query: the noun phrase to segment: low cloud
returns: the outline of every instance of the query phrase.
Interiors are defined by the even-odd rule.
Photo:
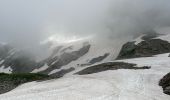
[[[82,37],[97,36],[97,38],[109,37],[113,39],[116,38],[120,38],[120,40],[129,36],[135,36],[143,32],[157,28],[168,26],[170,25],[170,0],[26,0],[0,0],[0,41],[7,42],[16,45],[20,47],[36,48],[41,42],[45,40],[49,37],[53,35],[57,37]]]

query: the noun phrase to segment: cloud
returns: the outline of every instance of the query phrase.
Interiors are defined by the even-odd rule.
[[[138,35],[138,34],[151,29],[162,27],[170,25],[170,0],[0,0],[0,40],[2,41],[11,43],[18,46],[25,47],[34,47],[36,48],[38,44],[52,35],[60,37],[87,37],[95,34],[98,38],[103,38],[104,36],[114,38],[121,38],[129,36]]]

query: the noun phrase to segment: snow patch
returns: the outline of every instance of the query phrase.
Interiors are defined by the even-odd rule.
[[[143,41],[145,41],[141,38],[146,35],[144,34],[140,36],[133,41],[135,41],[135,45],[136,45],[142,42]]]
[[[34,69],[31,73],[36,73],[46,70],[49,66],[47,64],[43,64],[45,65],[43,66],[38,69]]]
[[[0,73],[12,73],[12,68],[10,66],[6,68],[4,67],[6,66],[1,66],[0,69]]]

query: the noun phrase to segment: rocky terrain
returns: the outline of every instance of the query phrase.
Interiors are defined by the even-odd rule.
[[[117,59],[125,59],[129,58],[144,57],[149,57],[153,55],[159,54],[166,53],[170,52],[170,43],[167,41],[166,41],[159,39],[152,39],[150,40],[142,41],[142,42],[136,45],[135,46],[134,42],[129,42],[127,43],[123,46],[121,51]]]
[[[128,91],[131,87],[136,88],[133,90],[139,89],[144,87],[148,89],[145,85],[146,84],[150,85],[155,86],[157,90],[162,97],[160,98],[168,98],[163,95],[158,85],[162,86],[164,93],[169,94],[170,92],[169,85],[169,81],[168,66],[170,47],[169,39],[169,35],[161,35],[154,32],[149,32],[151,33],[144,34],[137,39],[126,43],[123,45],[118,56],[116,61],[110,61],[114,55],[113,50],[112,44],[108,45],[104,44],[98,45],[94,44],[91,42],[81,42],[77,44],[71,44],[64,46],[54,46],[51,50],[51,54],[46,58],[38,62],[32,55],[27,53],[26,51],[18,50],[8,45],[0,45],[0,51],[3,53],[0,53],[0,72],[13,73],[13,74],[22,72],[27,73],[36,73],[41,74],[50,75],[50,77],[44,77],[46,78],[41,77],[40,79],[46,79],[66,77],[70,77],[74,76],[82,77],[90,75],[93,77],[98,78],[92,75],[100,75],[101,73],[105,73],[103,77],[108,74],[106,72],[112,72],[111,75],[114,74],[113,78],[107,80],[111,80],[118,81],[122,81],[122,83],[120,82],[123,88]],[[14,80],[10,78],[6,80],[1,81],[1,94],[15,88],[19,85],[26,82],[35,81],[32,79],[23,78],[27,76],[22,77],[17,79],[19,80]],[[123,83],[129,82],[130,79],[132,81],[126,89]],[[164,56],[156,56],[161,53]],[[149,79],[152,83],[146,83]],[[118,77],[123,76],[123,80]],[[149,91],[149,93],[154,89],[150,89]],[[39,80],[37,77],[37,79],[34,80]],[[122,90],[118,87],[117,88],[121,90]],[[128,81],[128,77],[130,78]],[[144,93],[147,91],[143,91]],[[168,74],[165,76],[163,75]]]
[[[75,73],[79,75],[91,74],[100,72],[110,70],[126,69],[132,69],[136,70],[141,69],[150,69],[150,67],[149,66],[137,67],[137,65],[136,64],[121,62],[106,62],[108,63],[104,63],[97,65],[92,66],[82,70],[82,71]]]
[[[129,59],[117,60],[113,62],[105,62],[104,66],[105,65],[109,64],[110,65],[115,63],[116,68],[117,68],[119,64],[123,64],[125,69],[120,69],[114,70],[115,68],[111,66],[111,68],[106,66],[105,67],[101,66],[102,70],[98,70],[94,68],[99,68],[96,63],[96,67],[90,66],[83,69],[95,69],[94,72],[86,73],[86,71],[84,75],[73,74],[75,75],[66,75],[59,79],[56,79],[39,82],[32,82],[21,85],[17,88],[14,89],[14,90],[4,94],[1,94],[0,97],[3,100],[30,100],[28,99],[37,100],[45,99],[50,100],[56,100],[56,98],[59,100],[87,100],[91,99],[96,100],[119,100],[123,99],[134,100],[169,100],[170,96],[163,93],[162,87],[158,85],[160,80],[165,74],[169,72],[169,67],[170,63],[169,62],[170,60],[169,53],[165,53],[167,54],[156,55],[151,57],[144,57]],[[148,67],[145,69],[140,69],[141,67],[145,67],[146,66],[151,66],[150,68]],[[129,64],[129,68],[133,68],[131,69],[127,69],[125,65],[126,65]],[[136,70],[132,67],[139,67],[139,69],[137,70]],[[167,84],[165,79],[165,81],[162,81],[162,82]],[[81,72],[80,68],[77,72]],[[95,70],[97,70],[97,73],[95,73]]]
[[[71,62],[76,60],[81,57],[87,53],[88,53],[88,52],[90,48],[90,44],[86,43],[84,43],[82,48],[81,48],[76,51],[68,52],[70,53],[65,52],[59,56],[53,56],[48,58],[46,62],[49,67],[45,70],[39,73],[47,74],[54,70],[55,69],[59,69],[63,66],[69,64]],[[53,53],[53,55],[57,55],[55,54]]]
[[[56,77],[62,76],[67,73],[74,70],[77,66],[87,66],[92,65],[96,63],[101,62],[110,57],[109,59],[110,59],[113,53],[111,54],[109,54],[105,49],[106,52],[98,52],[101,54],[95,55],[94,56],[93,52],[95,48],[91,43],[82,41],[84,42],[77,43],[79,44],[75,43],[69,44],[65,46],[57,46],[59,45],[53,46],[52,50],[50,47],[51,54],[46,58],[39,61],[37,61],[35,57],[30,53],[29,53],[26,51],[22,50],[18,50],[15,48],[7,44],[0,45],[0,72],[11,73],[35,73],[48,74],[54,76],[58,76]],[[111,51],[107,51],[110,52],[111,52],[112,48],[105,48]],[[68,68],[64,68],[65,66],[69,66]],[[82,61],[78,60],[81,59],[82,59]],[[71,69],[70,71],[70,67],[72,67]],[[83,57],[86,56],[88,57]],[[61,75],[58,74],[60,73]]]
[[[170,73],[169,73],[166,75],[160,80],[159,85],[162,86],[164,93],[168,94],[169,96],[170,94]]]
[[[25,51],[20,50],[16,50],[16,49],[11,47],[8,45],[0,45],[0,65],[2,69],[1,73],[5,71],[8,73],[29,73],[44,66],[45,66],[45,64],[49,67],[38,73],[40,73],[47,74],[53,70],[55,69],[59,69],[63,66],[68,64],[73,61],[76,60],[87,53],[88,52],[90,48],[90,44],[86,43],[85,42],[81,48],[75,51],[70,52],[63,52],[66,50],[64,47],[64,51],[62,50],[63,53],[59,54],[61,55],[57,55],[57,50],[59,50],[58,47],[55,48],[52,54],[53,55],[41,61],[37,62],[35,58],[32,55]],[[6,70],[4,69],[8,69],[9,70]]]
[[[156,39],[157,34],[156,36],[157,33],[155,33],[151,32],[151,34],[143,35],[145,36],[141,37],[141,41],[138,43],[135,42],[137,41],[128,42],[122,46],[122,48],[119,55],[118,55],[117,59],[126,59],[130,58],[143,57],[149,57],[153,55],[166,53],[170,52],[170,43],[168,41],[157,38]]]

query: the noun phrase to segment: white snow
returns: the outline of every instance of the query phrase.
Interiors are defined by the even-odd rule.
[[[140,36],[133,41],[135,41],[135,45],[136,45],[142,42],[143,41],[145,41],[141,38],[146,35],[144,34]]]
[[[98,73],[86,75],[78,76],[80,75],[74,75],[66,76],[62,78],[58,79],[50,80],[42,82],[33,82],[24,84],[13,90],[5,94],[0,95],[1,100],[170,100],[170,96],[163,93],[162,89],[158,84],[159,80],[166,74],[170,71],[170,57],[165,56],[168,54],[160,54],[162,55],[157,55],[153,57],[147,57],[131,59],[121,60],[117,60],[131,63],[135,63],[139,66],[151,66],[151,69],[139,70],[127,70],[129,69],[114,70],[106,71]]]
[[[31,72],[34,73],[40,72],[46,70],[49,66],[46,64],[38,69],[35,69]]]
[[[170,34],[166,35],[163,35],[157,38],[164,40],[165,40],[169,42],[170,42]]]
[[[6,68],[4,67],[6,66],[1,66],[0,69],[0,73],[12,73],[12,70],[10,66]]]

